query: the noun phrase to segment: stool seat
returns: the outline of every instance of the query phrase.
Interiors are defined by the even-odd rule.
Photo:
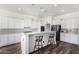
[[[34,41],[40,42],[43,40],[41,39],[37,39]]]

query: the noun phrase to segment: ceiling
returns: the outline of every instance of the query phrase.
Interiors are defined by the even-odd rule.
[[[68,13],[75,12],[79,11],[79,4],[0,4],[0,9],[3,9],[8,10],[14,12],[18,12],[19,13],[32,15],[37,16],[55,16],[62,15]]]

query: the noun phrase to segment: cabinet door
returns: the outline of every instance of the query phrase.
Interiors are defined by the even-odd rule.
[[[19,22],[19,26],[18,24],[19,28],[24,28],[24,20],[20,19]]]
[[[7,44],[7,35],[0,35],[0,47],[8,45]]]
[[[35,41],[35,37],[36,36],[32,35],[27,36],[29,37],[29,52],[33,52],[34,50]]]
[[[8,28],[24,28],[24,20],[19,19],[15,18],[8,18]]]
[[[71,39],[70,43],[77,44],[78,44],[78,39],[79,39],[77,34],[71,34]]]
[[[15,41],[14,36],[13,34],[9,34],[8,37],[7,41],[9,45],[10,44],[14,44],[15,43],[14,39]]]
[[[24,20],[18,19],[13,20],[16,22],[14,24],[15,28],[24,28]]]
[[[32,20],[30,19],[24,19],[24,27],[32,27]]]
[[[3,29],[8,27],[8,21],[7,17],[2,17],[1,20],[1,28]]]
[[[65,41],[65,40],[64,37],[65,39],[65,34],[64,33],[60,33],[60,39],[61,41]]]
[[[14,19],[10,18],[8,18],[8,19],[8,28],[14,28],[14,22],[15,24]]]
[[[22,49],[22,52],[23,54],[28,54],[29,52],[33,51],[33,47],[32,47],[32,49],[31,49],[31,46],[33,46],[33,45],[31,45],[31,43],[29,44],[29,37],[28,34],[25,35],[24,33],[23,34],[21,34],[21,49]],[[30,48],[30,51],[29,51],[29,48]],[[31,45],[31,46],[30,45]]]
[[[17,43],[21,42],[21,34],[15,34],[14,39],[15,37],[15,42]]]
[[[3,39],[1,35],[0,36],[0,47],[4,46],[3,45],[2,40]]]
[[[1,16],[0,18],[0,29],[1,27]]]

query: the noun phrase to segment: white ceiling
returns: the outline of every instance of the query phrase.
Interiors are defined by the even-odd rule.
[[[61,15],[66,13],[76,12],[79,11],[79,4],[57,4],[56,6],[54,4],[0,4],[0,9],[5,9],[5,10],[8,10],[13,12],[23,13],[24,14],[34,15],[34,16],[58,16],[58,15]],[[45,10],[45,11],[42,11],[42,10]],[[42,8],[40,9],[40,8]],[[41,9],[42,9],[42,10]]]

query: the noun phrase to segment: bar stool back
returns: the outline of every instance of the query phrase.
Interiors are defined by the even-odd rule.
[[[34,48],[34,52],[36,50],[38,50],[43,47],[43,42],[42,44],[43,36],[36,36],[35,44]]]
[[[53,44],[54,42],[54,38],[55,34],[50,34],[49,38],[48,39],[48,44]]]

